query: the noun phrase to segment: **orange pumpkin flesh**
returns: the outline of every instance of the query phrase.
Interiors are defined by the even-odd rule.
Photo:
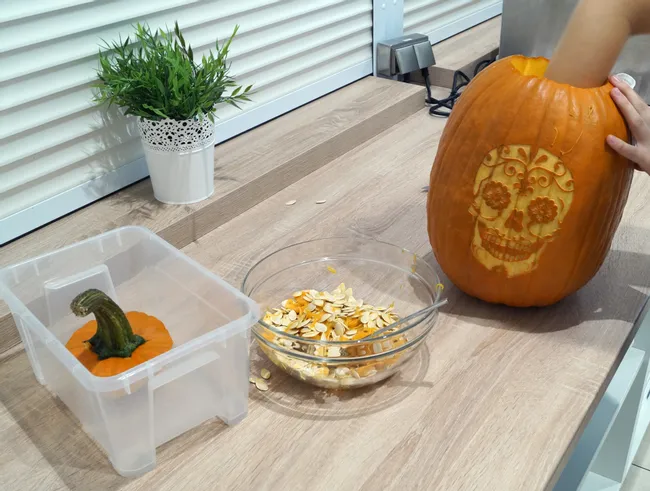
[[[98,303],[103,302],[103,307],[108,307],[110,315],[108,318],[105,313],[90,309],[82,314],[94,313],[106,329],[114,333],[124,328],[124,322],[128,327],[125,332],[112,336],[117,342],[115,350],[121,354],[104,358],[94,351],[91,340],[98,334],[98,320],[93,320],[88,322],[74,333],[66,344],[66,348],[93,374],[100,377],[109,377],[119,374],[170,350],[173,344],[173,340],[162,322],[156,318],[141,312],[129,312],[125,314],[107,296],[96,290],[90,290],[81,294],[74,302],[83,295],[92,292],[101,297]],[[124,353],[127,338],[135,339],[139,336],[145,341],[135,342],[136,347],[127,348]]]
[[[611,84],[591,89],[579,89],[542,78],[549,60],[516,56],[502,59],[481,72],[469,85],[456,105],[443,133],[431,175],[427,207],[429,237],[436,259],[451,281],[467,293],[489,302],[518,306],[541,306],[554,303],[579,289],[593,277],[604,260],[621,217],[634,171],[629,162],[606,147],[605,137],[608,133],[627,140],[626,124],[610,97]]]

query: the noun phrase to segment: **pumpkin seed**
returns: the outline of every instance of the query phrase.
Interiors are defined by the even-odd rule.
[[[331,357],[340,357],[341,355],[341,349],[342,348],[334,346],[336,347],[329,347],[328,350],[328,356]]]
[[[315,322],[314,329],[317,331],[323,333],[327,331],[327,327],[326,325],[319,322],[317,322],[316,324]]]
[[[318,200],[317,199],[316,204],[322,204],[326,203],[326,200]]]
[[[350,372],[350,369],[346,367],[339,367],[335,369],[335,375],[340,378],[343,377],[347,376]]]
[[[262,378],[266,380],[270,379],[271,377],[271,373],[268,369],[264,368],[263,368],[260,373]]]
[[[290,206],[294,205],[295,203],[296,205],[297,200],[290,200],[285,203],[285,205]]]
[[[312,338],[317,336],[318,334],[318,332],[310,330],[311,331],[305,332],[307,333],[302,333],[302,337],[307,338]]]
[[[258,379],[255,381],[255,385],[258,390],[263,391],[268,391],[269,388],[267,383],[263,380],[262,379]]]

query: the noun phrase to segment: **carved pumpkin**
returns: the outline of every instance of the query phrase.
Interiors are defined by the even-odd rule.
[[[469,85],[457,103],[443,133],[432,170],[427,207],[429,238],[438,263],[450,280],[462,290],[485,301],[516,306],[539,306],[551,304],[576,291],[591,279],[604,261],[627,200],[633,169],[627,160],[617,155],[606,146],[606,134],[612,134],[627,140],[626,124],[610,97],[611,84],[591,89],[580,89],[542,78],[548,63],[546,59],[515,56],[498,61],[479,74]]]

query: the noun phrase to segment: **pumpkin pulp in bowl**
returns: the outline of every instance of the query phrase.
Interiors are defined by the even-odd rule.
[[[438,277],[428,264],[408,251],[389,244],[361,238],[334,238],[300,243],[273,253],[252,268],[244,281],[243,291],[260,304],[267,313],[252,330],[261,349],[273,363],[296,378],[326,388],[349,388],[365,386],[382,380],[396,373],[420,345],[434,325],[437,312],[429,308],[439,299]],[[371,335],[380,328],[385,328],[376,338]]]

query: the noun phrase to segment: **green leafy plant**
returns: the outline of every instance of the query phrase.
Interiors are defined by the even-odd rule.
[[[239,26],[235,27],[231,36],[220,45],[216,41],[216,54],[210,50],[207,56],[203,55],[200,63],[195,63],[192,48],[185,40],[176,22],[173,33],[161,30],[152,32],[148,26],[137,23],[134,43],[129,37],[111,44],[105,43],[99,55],[100,65],[95,102],[124,107],[126,113],[153,120],[167,119],[182,120],[207,117],[214,122],[215,104],[224,103],[239,107],[238,102],[249,101],[251,85],[244,88],[237,85],[229,73],[230,65],[227,60],[228,53]],[[224,95],[231,89],[230,95]]]

